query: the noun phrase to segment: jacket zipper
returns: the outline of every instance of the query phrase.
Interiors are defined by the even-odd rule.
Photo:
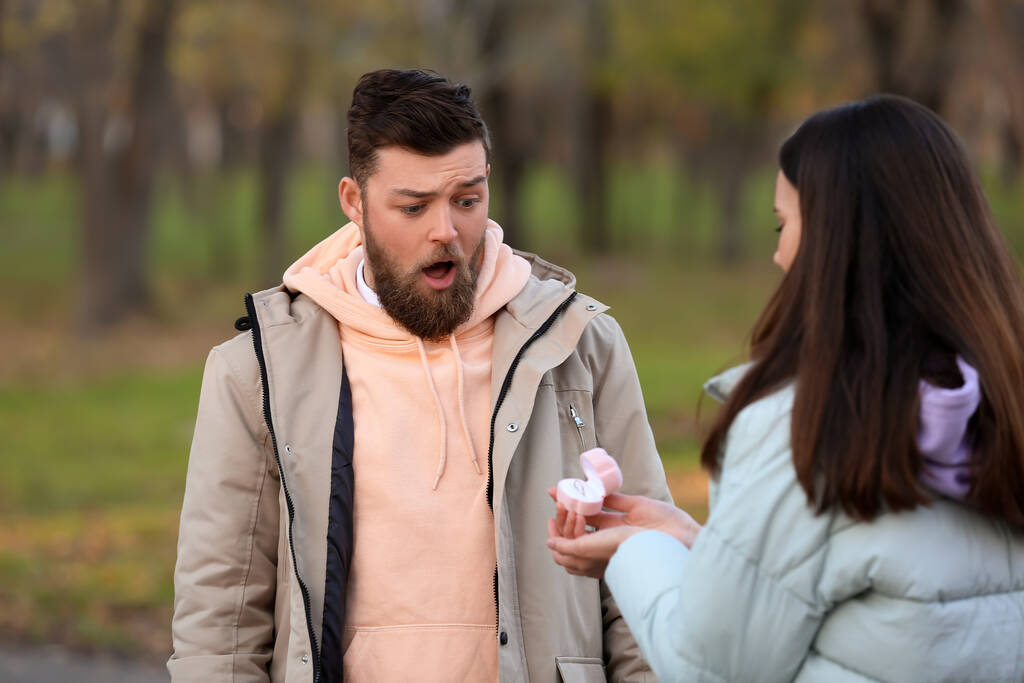
[[[575,424],[579,437],[580,446],[581,452],[585,450],[583,428],[586,426],[573,405],[569,403],[569,410],[570,416]]]
[[[264,418],[271,438],[275,460],[278,467],[289,517],[288,538],[296,580],[299,586],[304,603],[306,622],[312,650],[313,674],[313,683],[319,683],[320,671],[320,655],[311,617],[311,603],[308,588],[299,574],[293,536],[293,526],[295,511],[293,502],[286,483],[285,472],[280,457],[271,417],[267,370],[262,349],[260,329],[252,295],[247,293],[245,297],[245,304],[250,320],[253,343],[260,370],[262,386]]]
[[[487,464],[487,501],[493,516],[494,512],[493,494],[494,490],[493,467],[493,453],[495,434],[495,426],[498,412],[510,388],[514,373],[524,353],[533,343],[547,332],[558,318],[576,298],[577,294],[574,290],[565,301],[561,303],[549,317],[527,340],[515,356],[504,379],[493,410],[490,422],[490,431]],[[495,610],[495,632],[500,631],[500,621],[498,593],[498,568],[496,563],[494,572],[493,587]]]

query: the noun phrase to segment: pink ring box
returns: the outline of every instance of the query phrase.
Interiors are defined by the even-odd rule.
[[[623,482],[621,470],[613,458],[602,448],[596,448],[583,452],[580,456],[581,465],[587,477],[586,481],[570,478],[559,480],[557,487],[557,501],[569,510],[587,516],[599,513],[602,509],[605,496],[615,492],[620,488]]]

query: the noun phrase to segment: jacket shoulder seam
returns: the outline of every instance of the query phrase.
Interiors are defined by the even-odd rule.
[[[1024,588],[1015,587],[1004,590],[997,590],[976,593],[943,599],[937,597],[933,599],[927,598],[918,598],[906,595],[900,595],[886,591],[878,590],[873,582],[870,589],[873,594],[883,598],[925,605],[945,605],[979,599],[1010,596],[1024,593]]]
[[[263,388],[258,378],[255,384],[243,379],[243,375],[236,363],[235,350],[225,348],[226,343],[213,348],[211,352],[223,360],[232,379],[239,388],[245,395],[247,410],[243,411],[246,419],[253,431],[254,439],[259,443],[265,445],[269,432],[264,420],[260,419],[261,407],[261,394]],[[255,352],[253,351],[253,362],[255,363]]]
[[[701,532],[702,534],[710,532],[720,545],[728,550],[751,568],[756,574],[766,579],[772,584],[811,610],[815,615],[819,615],[823,612],[820,607],[813,602],[802,596],[781,581],[783,574],[766,571],[759,562],[749,556],[727,540],[725,536],[707,525]],[[801,560],[799,564],[803,564],[808,558],[815,554],[811,553],[808,557]]]
[[[834,658],[823,653],[819,649],[813,648],[808,652],[817,656],[840,669],[863,677],[870,680],[878,680],[864,672],[840,662]]]

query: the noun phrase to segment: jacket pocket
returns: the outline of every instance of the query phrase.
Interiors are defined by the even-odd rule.
[[[573,422],[578,434],[579,438],[581,452],[586,450],[584,435],[584,428],[586,427],[586,423],[582,419],[579,413],[573,404],[571,402],[568,407],[570,418]]]
[[[556,390],[559,429],[562,437],[562,447],[566,452],[575,456],[584,451],[596,447],[596,427],[593,423],[593,415],[592,396],[589,392],[577,390]]]
[[[556,657],[556,664],[562,683],[606,683],[606,677],[603,662],[600,658],[578,657]]]

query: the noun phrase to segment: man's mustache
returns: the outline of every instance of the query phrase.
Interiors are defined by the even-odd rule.
[[[441,261],[452,261],[456,268],[466,262],[465,256],[457,245],[451,244],[447,244],[438,247],[436,251],[430,256],[423,260],[418,264],[417,269],[423,269]]]

